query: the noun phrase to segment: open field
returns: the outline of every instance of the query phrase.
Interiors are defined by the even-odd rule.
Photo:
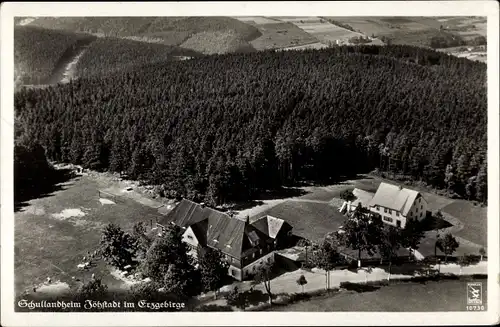
[[[281,17],[280,20],[291,23],[303,30],[307,33],[313,36],[321,42],[328,45],[332,43],[336,43],[337,41],[348,42],[349,39],[353,37],[364,37],[365,35],[358,32],[354,32],[331,23],[326,20],[322,19],[318,17]]]
[[[257,219],[262,216],[267,215],[281,218],[287,221],[293,228],[294,235],[316,241],[320,241],[327,233],[338,230],[345,220],[347,218],[338,212],[338,209],[326,203],[299,201],[287,201],[271,208],[252,218]]]
[[[448,281],[428,282],[426,284],[414,283],[397,284],[376,289],[370,292],[364,292],[358,293],[354,291],[349,291],[337,293],[314,298],[308,301],[300,302],[285,306],[273,306],[269,311],[291,311],[295,312],[308,311],[367,311],[396,312],[403,311],[417,312],[436,311],[465,311],[467,303],[466,288],[467,281],[459,280],[446,280]],[[478,280],[483,282],[483,303],[487,303],[487,285],[486,280]]]
[[[442,211],[459,219],[466,227],[455,233],[457,236],[462,237],[470,241],[486,246],[487,244],[487,222],[488,220],[486,207],[474,206],[471,202],[463,200],[455,200],[454,202],[444,207]]]
[[[449,231],[458,238],[460,244],[456,254],[472,254],[477,255],[479,248],[487,246],[487,207],[476,206],[470,201],[452,199],[432,193],[425,189],[406,185],[398,182],[380,178],[376,176],[362,176],[358,179],[350,180],[337,185],[321,186],[313,186],[301,187],[302,195],[279,199],[273,199],[265,200],[257,205],[239,212],[240,216],[249,215],[253,217],[259,217],[267,214],[285,219],[290,222],[298,236],[320,240],[326,233],[336,230],[346,218],[337,211],[343,202],[340,198],[340,194],[345,190],[351,190],[356,188],[375,193],[380,183],[384,181],[420,191],[428,202],[428,211],[435,212],[440,209],[453,226]],[[425,256],[433,254],[436,237],[436,232],[427,232],[426,237],[422,242],[422,252]]]
[[[103,278],[103,281],[111,287],[122,287],[124,283],[108,274],[109,269],[104,263],[100,263],[86,271],[82,271],[77,268],[88,251],[92,252],[98,248],[102,228],[109,223],[116,223],[126,230],[131,229],[134,223],[142,220],[149,225],[159,216],[158,209],[140,204],[134,200],[132,196],[109,199],[99,197],[99,189],[113,184],[108,181],[91,176],[84,175],[73,179],[61,185],[63,189],[45,197],[33,200],[20,211],[15,213],[15,285],[16,293],[22,292],[33,285],[40,283],[48,277],[55,281],[59,280],[64,283],[72,284],[73,279],[88,279],[92,273]]]
[[[271,22],[273,23],[259,24],[255,25],[263,35],[258,38],[250,42],[256,50],[261,50],[282,48],[302,46],[310,44],[318,43],[317,38],[294,25],[290,23],[276,22]]]
[[[386,37],[390,38],[394,44],[407,44],[421,46],[427,46],[431,37],[439,35],[442,33],[461,36],[467,39],[472,39],[478,36],[486,36],[486,19],[479,17],[451,17],[447,18],[431,17],[368,17],[325,17],[327,19],[348,25],[357,31],[369,36]],[[442,27],[442,32],[439,31]]]

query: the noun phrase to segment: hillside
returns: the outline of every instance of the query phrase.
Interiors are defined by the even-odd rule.
[[[449,17],[445,18],[433,17],[367,17],[326,17],[324,18],[336,25],[382,39],[387,43],[420,46],[425,46],[435,48],[443,48],[464,45],[481,45],[486,43],[486,19],[483,17]]]
[[[46,90],[24,90],[15,95],[15,108],[19,121],[27,126],[30,139],[42,143],[50,160],[71,162],[95,169],[127,172],[129,177],[163,185],[166,196],[184,196],[214,204],[252,197],[263,191],[306,181],[331,183],[344,177],[375,169],[403,174],[409,179],[420,180],[436,188],[444,188],[471,199],[486,200],[486,123],[487,119],[485,79],[487,65],[429,50],[405,46],[357,46],[316,50],[215,55],[185,61],[153,64],[103,77],[84,78]]]
[[[139,66],[151,63],[173,60],[176,60],[176,56],[198,56],[199,54],[194,51],[173,46],[116,38],[106,37],[102,37],[91,43],[79,60],[76,66],[76,77],[106,74],[121,69],[128,69],[135,66]]]
[[[244,41],[251,41],[261,35],[257,28],[244,23],[232,18],[224,17],[63,17],[57,18],[45,17],[41,17],[32,22],[31,25],[52,29],[56,29],[97,34],[102,36],[121,37],[138,37],[144,40],[152,39],[155,42],[160,42],[170,45],[179,45],[186,41],[191,37],[202,32],[229,32],[234,34]]]
[[[69,32],[61,31],[48,30],[30,26],[16,26],[14,30],[14,62],[15,80],[16,84],[46,84],[57,67],[66,59],[74,56],[80,47],[87,44],[92,41],[96,37],[83,34],[77,34]]]

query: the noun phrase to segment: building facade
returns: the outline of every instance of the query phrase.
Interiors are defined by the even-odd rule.
[[[169,224],[174,224],[184,229],[183,240],[190,248],[189,254],[197,260],[205,248],[215,249],[221,252],[225,261],[229,264],[228,274],[239,281],[249,277],[257,271],[258,267],[266,263],[274,263],[274,250],[282,246],[286,246],[291,235],[291,226],[281,219],[269,216],[264,216],[250,223],[249,218],[238,218],[194,202],[183,199],[173,210],[158,222],[160,228],[165,227]]]
[[[425,218],[427,214],[428,206],[427,202],[420,192],[386,183],[381,183],[375,194],[369,203],[368,207],[371,212],[380,216],[383,222],[390,225],[401,228],[405,228],[407,222],[411,219],[421,220]]]

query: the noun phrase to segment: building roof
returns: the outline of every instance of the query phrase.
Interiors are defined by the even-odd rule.
[[[360,202],[362,206],[366,207],[369,205],[375,194],[370,192],[365,191],[357,188],[356,188],[352,191],[353,195],[357,198],[350,204],[353,206],[357,206]]]
[[[215,248],[226,254],[236,258],[241,258],[243,253],[247,250],[258,245],[266,242],[269,238],[267,234],[250,225],[248,221],[229,216],[225,213],[219,211],[196,203],[184,198],[169,214],[163,217],[158,223],[164,225],[171,223],[184,228],[191,227],[200,244]]]
[[[173,223],[178,226],[184,228],[188,227],[207,218],[207,216],[211,213],[210,211],[214,210],[200,205],[192,201],[186,199],[182,199],[175,207],[174,209],[164,216],[159,219],[158,223],[165,226],[169,224],[169,223]]]
[[[372,206],[378,205],[386,208],[398,211],[403,215],[406,216],[411,208],[413,203],[419,194],[419,192],[405,188],[402,188],[398,186],[382,182],[376,192],[369,205]]]
[[[207,245],[217,249],[226,254],[236,258],[241,258],[246,251],[261,244],[265,243],[268,238],[268,236],[249,224],[247,220],[243,220],[223,214],[223,215],[209,217],[208,222],[207,241]]]
[[[291,226],[282,219],[277,218],[269,215],[265,215],[252,223],[251,225],[266,235],[273,239],[275,239],[280,231],[284,228],[291,228]]]

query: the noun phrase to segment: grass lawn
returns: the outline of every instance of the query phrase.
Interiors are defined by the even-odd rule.
[[[409,311],[414,312],[437,311],[466,311],[466,306],[467,296],[466,289],[467,281],[463,280],[447,280],[436,282],[427,282],[426,284],[416,283],[405,283],[382,287],[370,292],[358,293],[354,291],[345,291],[315,298],[308,301],[293,303],[295,304],[280,306],[273,306],[269,311],[291,311],[293,312],[316,311],[324,312],[329,311],[375,311],[390,312]],[[487,286],[486,279],[478,280],[483,286],[483,304],[487,305]]]
[[[464,224],[464,228],[457,232],[455,234],[468,240],[485,246],[487,245],[487,207],[475,206],[470,201],[460,200],[454,200],[453,202],[443,208],[442,211],[451,215],[459,219]]]
[[[266,215],[270,215],[276,217],[281,218],[288,222],[293,228],[293,234],[310,240],[317,241],[321,240],[327,233],[335,231],[344,223],[346,217],[338,212],[338,209],[325,203],[304,202],[286,201],[271,208],[261,213],[253,219]]]
[[[76,279],[89,277],[93,273],[102,278],[105,283],[111,286],[121,283],[108,274],[108,269],[104,264],[100,264],[86,272],[79,271],[77,266],[88,251],[92,252],[98,248],[102,228],[109,223],[119,224],[124,229],[130,229],[136,221],[144,221],[149,223],[151,219],[155,220],[158,215],[157,210],[152,208],[141,205],[132,200],[121,198],[114,204],[101,204],[98,193],[99,185],[92,177],[83,176],[70,181],[63,186],[63,190],[48,196],[30,201],[28,206],[15,213],[15,287],[16,293],[21,292],[35,284],[41,283],[48,277],[55,281],[71,282],[73,275]]]
[[[262,34],[261,36],[251,42],[255,49],[260,50],[280,48],[286,48],[286,47],[303,45],[318,42],[316,38],[291,23],[281,23],[275,22],[275,23],[255,25]]]

